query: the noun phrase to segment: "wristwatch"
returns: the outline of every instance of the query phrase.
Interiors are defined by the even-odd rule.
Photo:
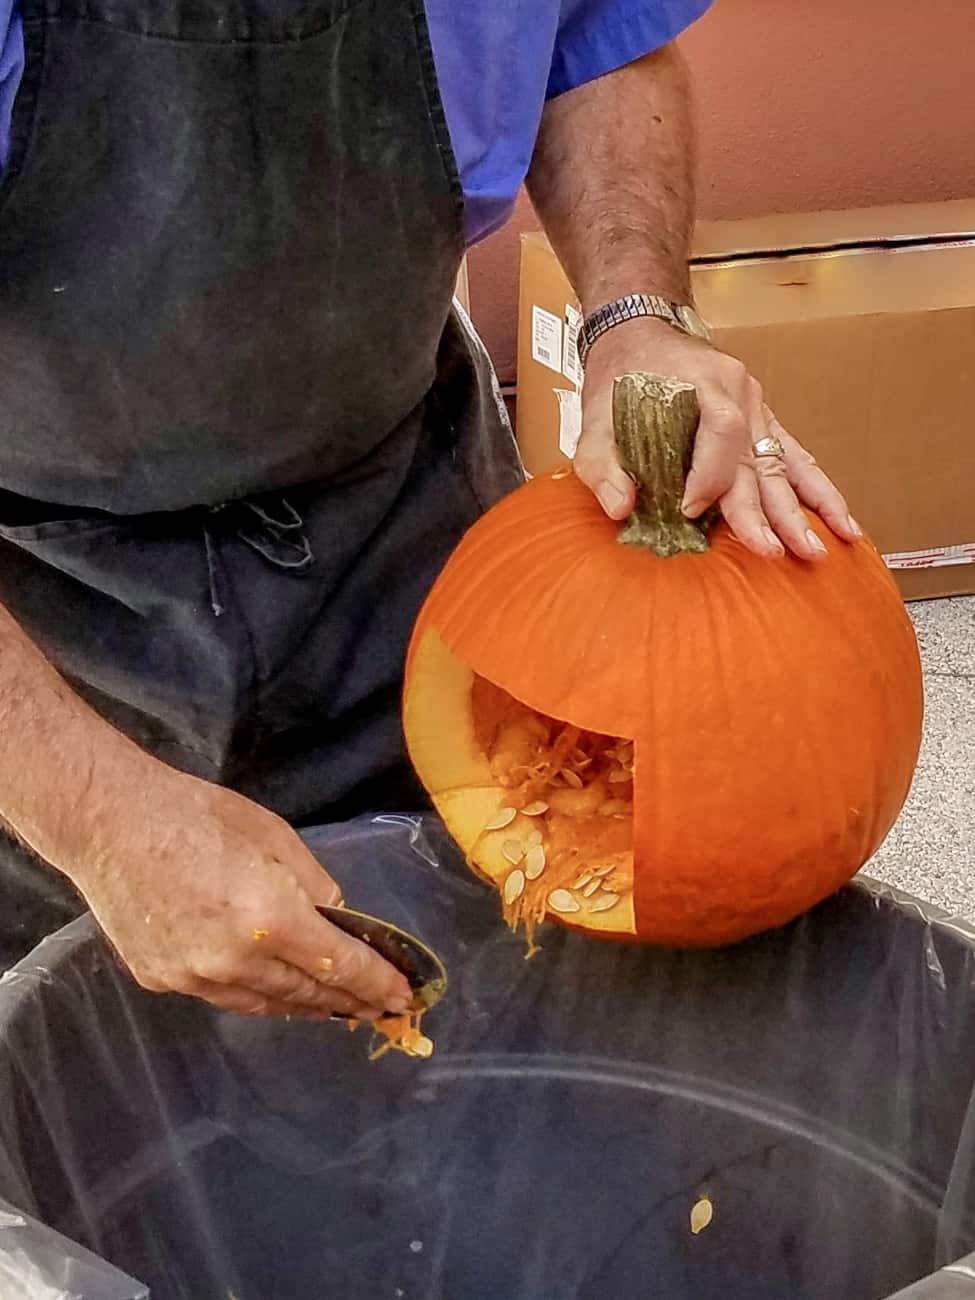
[[[577,351],[580,364],[584,366],[588,354],[595,340],[615,326],[632,319],[649,317],[661,319],[685,333],[707,340],[709,336],[708,330],[698,313],[690,306],[669,301],[661,296],[649,294],[631,294],[617,299],[597,309],[583,321],[577,336]]]

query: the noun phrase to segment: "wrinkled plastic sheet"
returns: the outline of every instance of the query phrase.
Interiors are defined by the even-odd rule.
[[[122,1274],[85,1249],[69,1241],[46,1226],[31,1220],[0,1200],[0,1297],[4,1300],[146,1300],[149,1294],[145,1287]]]
[[[869,881],[846,890],[791,926],[722,952],[676,953],[592,940],[548,926],[536,957],[501,924],[496,896],[468,873],[433,820],[390,816],[310,832],[306,838],[342,885],[349,905],[386,916],[431,943],[447,962],[451,988],[424,1024],[437,1046],[429,1062],[390,1055],[370,1064],[368,1030],[226,1016],[188,999],[153,997],[132,985],[86,918],[67,927],[0,982],[0,1193],[14,1208],[147,1284],[154,1300],[595,1300],[611,1294],[619,1300],[882,1300],[975,1300],[975,1176],[974,931]],[[67,1246],[49,1285],[72,1297],[72,1259],[88,1259]],[[705,1200],[711,1217],[703,1232],[692,1232],[691,1212]],[[99,1289],[93,1281],[84,1300],[144,1294]],[[13,1258],[0,1228],[0,1268]],[[16,1250],[31,1257],[32,1238],[21,1237]]]

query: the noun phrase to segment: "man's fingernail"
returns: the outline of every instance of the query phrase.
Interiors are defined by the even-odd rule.
[[[818,536],[812,529],[806,530],[805,538],[810,549],[817,554],[827,554],[827,549]]]
[[[681,504],[681,513],[686,517],[690,519],[697,519],[702,512],[700,507],[693,499],[685,498]]]
[[[605,512],[613,517],[624,508],[626,498],[621,490],[608,480],[603,480],[597,490],[597,496]]]
[[[784,555],[784,547],[774,532],[769,527],[763,527],[762,533],[771,551],[778,556]]]
[[[863,532],[857,521],[850,515],[848,518],[848,524],[851,531],[856,537],[863,537]]]

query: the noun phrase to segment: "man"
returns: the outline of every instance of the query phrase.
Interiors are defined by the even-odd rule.
[[[743,543],[772,560],[787,548],[812,563],[822,550],[798,511],[797,494],[847,540],[857,533],[837,492],[775,421],[746,370],[695,335],[687,268],[694,163],[685,69],[671,41],[708,0],[524,0],[499,6],[413,0],[285,0],[263,5],[214,0],[18,0],[3,33],[0,137],[4,166],[0,235],[0,817],[22,846],[5,853],[0,956],[9,961],[86,902],[139,983],[245,1013],[322,1015],[401,1009],[409,990],[391,967],[320,919],[313,906],[338,894],[291,827],[377,808],[411,807],[419,797],[401,748],[397,703],[404,646],[416,609],[451,547],[479,512],[518,482],[519,466],[483,353],[449,301],[462,249],[504,221],[525,174],[535,206],[590,315],[583,435],[575,468],[614,519],[627,514],[634,490],[613,456],[609,408],[612,378],[637,367],[678,375],[697,384],[703,419],[684,509],[695,516],[716,500]],[[630,294],[647,294],[624,312],[601,309]]]

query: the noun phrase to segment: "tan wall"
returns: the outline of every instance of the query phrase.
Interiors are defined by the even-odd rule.
[[[972,116],[975,90],[975,4],[967,0],[749,0],[719,0],[682,41],[694,71],[701,135],[699,210],[702,217],[724,217],[975,195],[975,127]],[[471,297],[475,316],[506,383],[514,380],[517,234],[536,222],[524,200],[508,227],[471,255]]]

